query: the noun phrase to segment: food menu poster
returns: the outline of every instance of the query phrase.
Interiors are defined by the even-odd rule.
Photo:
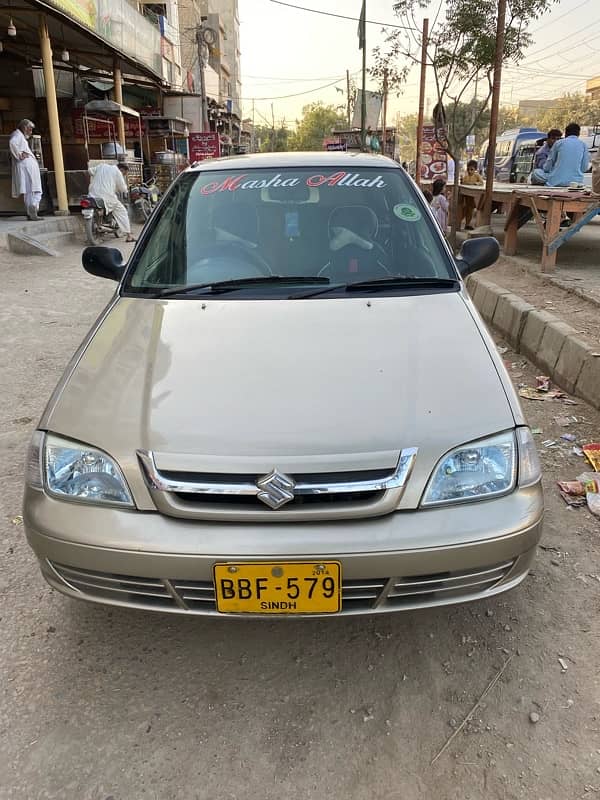
[[[435,129],[434,125],[428,125],[423,127],[423,136],[421,144],[421,179],[434,181],[437,177],[447,178],[447,153],[442,144],[437,141]]]

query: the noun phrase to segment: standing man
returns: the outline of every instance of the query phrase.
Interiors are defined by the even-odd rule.
[[[42,191],[40,171],[37,159],[29,146],[28,140],[33,133],[34,123],[27,119],[23,119],[10,137],[9,143],[12,165],[12,197],[17,198],[23,194],[27,216],[31,220],[38,220],[38,210],[42,195]]]
[[[557,141],[552,147],[542,169],[534,169],[531,175],[531,183],[535,185],[545,185],[549,187],[563,187],[573,183],[583,184],[584,178],[584,173],[588,168],[590,160],[588,146],[578,138],[580,134],[580,125],[571,122],[565,129],[565,138]]]
[[[128,188],[124,176],[128,171],[128,164],[119,161],[118,165],[107,163],[101,163],[88,169],[91,175],[89,190],[90,195],[103,200],[107,211],[111,213],[116,221],[120,231],[126,234],[125,242],[132,242],[136,241],[131,234],[130,222],[127,211],[118,198],[119,194],[127,194]]]

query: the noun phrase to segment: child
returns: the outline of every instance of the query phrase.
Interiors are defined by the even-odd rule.
[[[473,230],[471,223],[472,216],[475,208],[475,201],[473,197],[467,196],[463,196],[461,202],[461,207],[460,211],[461,215],[459,226],[463,218],[465,219],[465,230]],[[467,162],[467,172],[461,178],[461,183],[465,185],[483,185],[483,180],[477,171],[477,163],[474,159]]]
[[[433,183],[432,190],[433,198],[431,204],[433,212],[445,236],[448,226],[448,220],[449,204],[444,192],[446,182],[442,179],[436,179]]]

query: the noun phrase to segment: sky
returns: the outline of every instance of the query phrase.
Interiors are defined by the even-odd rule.
[[[289,7],[294,6],[358,18],[362,0],[285,0],[286,5],[274,0],[239,0],[243,114],[259,124],[271,124],[273,115],[277,124],[284,120],[290,128],[301,115],[303,105],[317,101],[337,105],[346,103],[346,69],[360,86],[361,52],[358,48],[357,21]],[[552,99],[568,92],[584,92],[587,79],[600,75],[600,0],[558,0],[545,15],[529,27],[534,40],[520,66],[504,67],[502,86],[502,104],[513,105],[524,99]],[[394,0],[367,0],[367,20],[375,22],[367,25],[367,66],[371,60],[372,47],[383,43],[382,23],[399,24],[392,10]],[[390,97],[390,123],[397,112],[404,114],[417,113],[419,70],[414,68],[399,98]],[[427,93],[427,109],[435,103],[434,85],[428,80]],[[376,86],[367,79],[367,88],[377,90]],[[432,0],[431,9],[438,7],[436,1]]]

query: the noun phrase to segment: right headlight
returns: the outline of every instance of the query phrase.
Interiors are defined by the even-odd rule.
[[[428,506],[478,500],[506,494],[513,490],[518,482],[519,486],[532,485],[540,479],[541,473],[539,461],[531,433],[527,427],[514,430],[458,447],[443,457],[436,467],[425,491],[422,506]]]
[[[28,457],[27,482],[33,488],[44,488],[49,495],[61,499],[91,504],[109,505],[133,508],[134,504],[124,476],[117,463],[109,456],[97,448],[49,434],[37,430],[32,440]]]

